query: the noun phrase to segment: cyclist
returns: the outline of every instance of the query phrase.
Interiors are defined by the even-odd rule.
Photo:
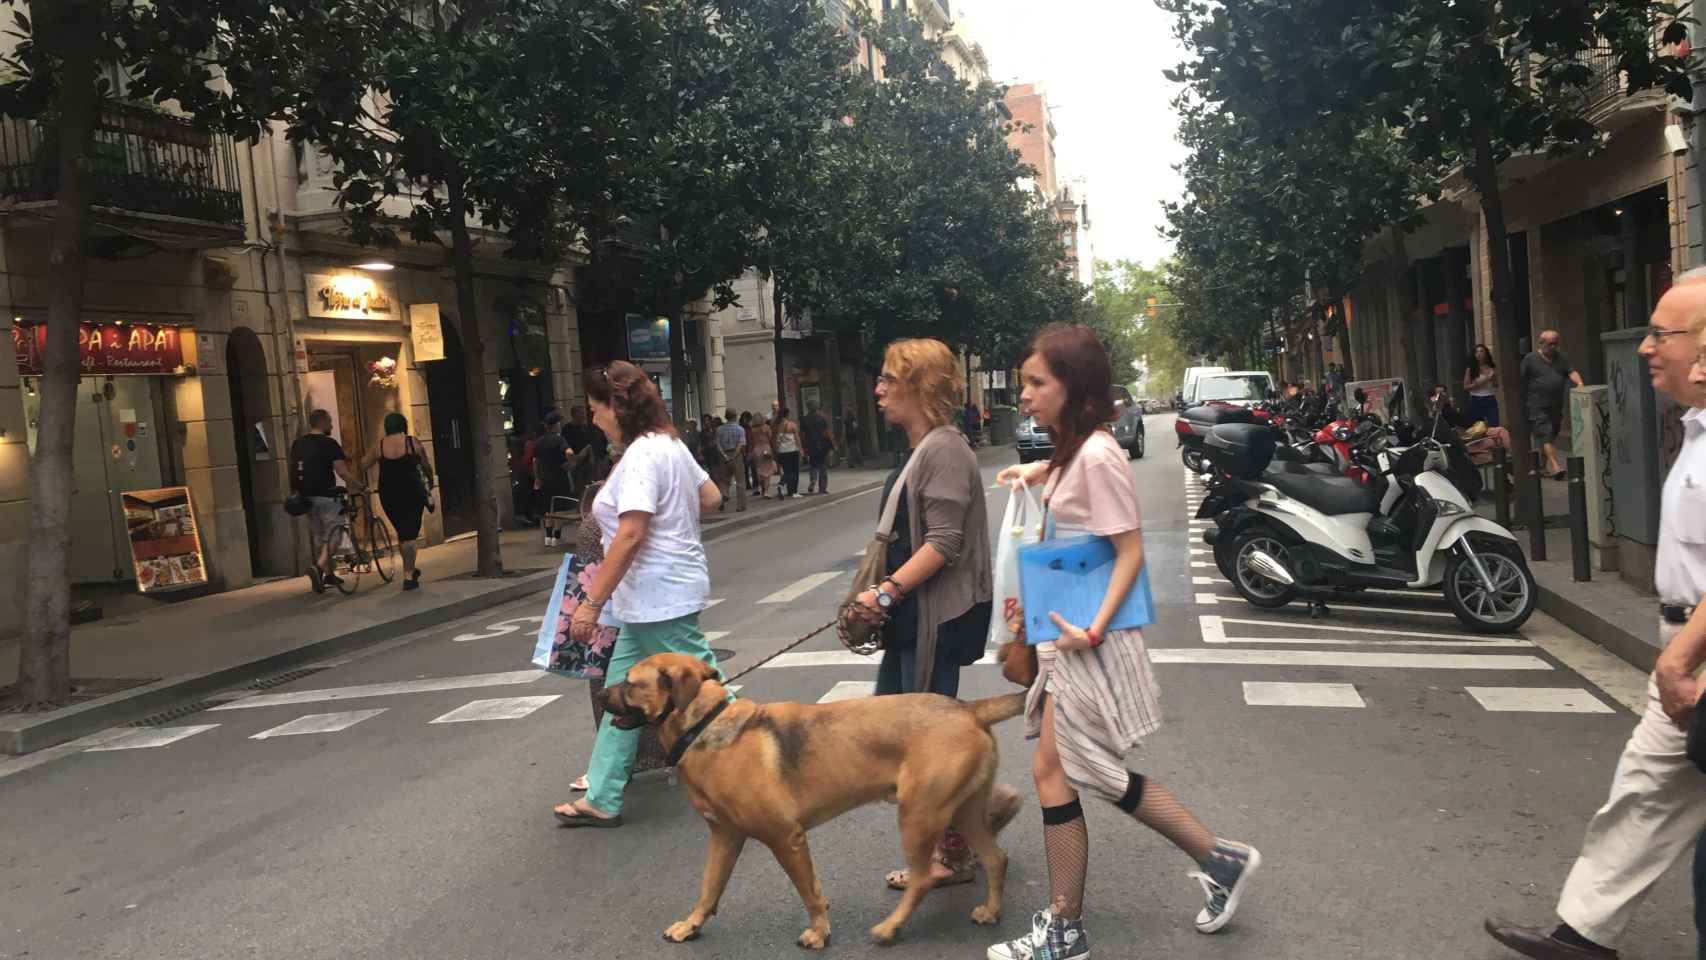
[[[321,593],[328,586],[335,586],[342,582],[333,570],[332,549],[333,533],[343,525],[340,480],[349,487],[359,487],[341,445],[331,434],[332,418],[325,409],[316,409],[308,416],[309,431],[294,442],[290,452],[291,489],[309,500],[310,508],[307,514],[314,560],[308,572],[314,592]]]

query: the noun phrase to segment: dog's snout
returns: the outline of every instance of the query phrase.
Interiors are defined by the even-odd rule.
[[[622,708],[622,690],[625,684],[620,683],[604,688],[601,698],[606,710],[613,712],[620,712]]]

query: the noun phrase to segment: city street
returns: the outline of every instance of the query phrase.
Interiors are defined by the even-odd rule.
[[[236,958],[307,960],[601,957],[761,958],[795,956],[805,914],[791,884],[763,846],[748,844],[720,909],[696,943],[670,946],[659,934],[692,906],[703,865],[706,827],[665,773],[642,774],[631,786],[620,830],[560,830],[549,811],[584,767],[594,732],[585,684],[543,674],[529,666],[542,595],[319,665],[309,675],[156,726],[119,728],[0,765],[0,958]],[[1085,914],[1096,957],[1297,960],[1508,957],[1480,929],[1486,914],[1545,924],[1591,813],[1604,798],[1642,680],[1636,671],[1538,613],[1517,638],[1466,635],[1438,596],[1366,595],[1313,622],[1304,606],[1257,612],[1221,581],[1190,517],[1197,495],[1172,446],[1172,414],[1148,416],[1149,455],[1134,463],[1159,622],[1145,632],[1160,674],[1167,723],[1128,764],[1166,784],[1218,834],[1258,845],[1266,861],[1232,927],[1208,938],[1190,923],[1203,900],[1187,858],[1107,804],[1086,803],[1094,845]],[[936,891],[890,949],[873,946],[865,931],[893,905],[882,874],[901,865],[892,806],[869,806],[816,829],[810,842],[835,929],[827,955],[849,958],[981,958],[988,943],[1020,933],[1047,897],[1046,869],[1021,720],[998,727],[1005,780],[1020,788],[1028,806],[1003,837],[1013,862],[1002,924],[984,929],[968,922],[981,885]],[[876,493],[798,510],[710,545],[713,604],[702,621],[732,674],[830,618],[876,519]],[[764,702],[868,695],[875,669],[842,652],[831,631],[741,680],[740,696]],[[1674,871],[1647,902],[1622,948],[1623,957],[1650,960],[1688,956],[1694,944],[1687,876]],[[1011,690],[991,664],[968,667],[961,692],[968,699]],[[1007,494],[990,488],[990,517],[998,522]]]

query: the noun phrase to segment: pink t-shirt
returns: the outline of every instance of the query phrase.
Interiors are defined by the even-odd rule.
[[[1052,475],[1044,493],[1045,503],[1055,524],[1081,534],[1108,536],[1141,529],[1140,507],[1128,456],[1108,430],[1096,430],[1085,442],[1063,473]]]

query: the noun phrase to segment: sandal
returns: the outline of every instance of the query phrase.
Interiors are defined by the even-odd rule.
[[[940,849],[933,853],[932,862],[947,867],[953,872],[949,876],[938,880],[935,886],[941,887],[973,883],[976,878],[976,870],[973,860],[969,857],[957,864],[950,861]],[[909,870],[903,869],[892,871],[886,875],[885,882],[890,889],[904,891],[909,883]]]
[[[620,827],[623,823],[623,818],[619,815],[608,817],[601,817],[582,812],[571,803],[562,805],[570,808],[569,812],[554,808],[553,813],[560,826],[566,828],[611,828]]]
[[[584,774],[576,778],[570,785],[571,791],[578,792],[585,792],[590,788],[586,777]]]

